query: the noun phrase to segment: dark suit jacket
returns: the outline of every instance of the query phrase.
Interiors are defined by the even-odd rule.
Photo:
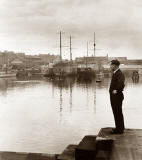
[[[124,74],[122,73],[120,69],[118,70],[114,73],[113,74],[110,86],[109,91],[111,95],[113,90],[117,90],[118,94],[121,93],[122,93],[122,92],[124,88],[125,84],[124,85],[125,79]]]

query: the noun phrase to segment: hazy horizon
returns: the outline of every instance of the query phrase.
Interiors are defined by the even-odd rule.
[[[126,1],[120,0],[121,1],[111,0],[106,1],[104,0],[87,0],[89,1],[81,0],[27,0],[29,1],[21,0],[1,0],[0,3],[0,42],[0,50],[3,51],[5,50],[17,52],[23,52],[27,54],[39,54],[46,53],[59,54],[59,32],[62,31],[62,45],[67,47],[62,47],[62,53],[64,58],[69,58],[69,36],[72,35],[72,51],[73,57],[86,56],[87,52],[87,41],[89,45],[89,56],[93,55],[93,49],[94,33],[95,31],[96,49],[96,56],[106,56],[107,54],[111,57],[120,57],[125,56],[129,59],[142,59],[142,53],[141,55],[142,46],[140,42],[142,41],[142,9],[142,2],[139,0],[136,3],[134,0],[130,0],[128,4]]]

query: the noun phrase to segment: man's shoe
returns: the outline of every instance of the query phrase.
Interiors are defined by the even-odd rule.
[[[116,128],[112,128],[112,131],[117,131],[117,129]]]
[[[125,132],[123,131],[119,131],[115,129],[111,129],[113,130],[109,133],[112,134],[123,134]]]

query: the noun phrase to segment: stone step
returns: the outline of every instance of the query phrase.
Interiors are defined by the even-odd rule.
[[[96,146],[97,150],[111,151],[113,144],[114,140],[113,139],[109,137],[105,137],[97,136],[96,141]]]
[[[109,138],[110,137],[106,138],[97,136],[96,140],[96,144],[97,152],[95,160],[109,160],[110,158],[113,145],[113,141],[114,143],[113,139]]]
[[[78,145],[71,145],[67,146],[67,147],[57,158],[57,160],[108,160],[108,159],[110,156],[112,146],[113,142],[113,140],[109,138],[105,138],[97,136],[92,135],[88,135],[84,137]]]
[[[103,138],[109,137],[113,139],[114,139],[114,143],[112,149],[110,160],[142,160],[142,129],[125,129],[124,133],[119,135],[117,134],[110,134],[110,131],[113,129],[109,127],[107,128],[102,128],[98,135],[101,137],[105,137]]]
[[[96,155],[97,150],[96,149],[96,136],[88,135],[89,136],[85,136],[76,148],[75,151],[75,160],[94,160]]]
[[[87,136],[85,136],[76,148],[75,151],[75,160],[108,160],[110,156],[112,148],[113,142],[114,141],[110,138],[105,138],[97,136],[89,135]]]
[[[99,151],[98,151],[96,155],[95,160],[110,160],[110,152],[108,151],[101,150]]]

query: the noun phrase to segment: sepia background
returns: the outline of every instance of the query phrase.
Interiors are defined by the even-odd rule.
[[[121,0],[41,0],[0,0],[0,70],[5,69],[9,65],[14,65],[15,69],[19,69],[19,73],[22,74],[29,69],[39,69],[40,65],[47,65],[52,68],[53,61],[65,60],[70,65],[70,36],[72,36],[72,55],[73,61],[76,57],[76,64],[83,62],[80,65],[87,67],[87,59],[81,57],[91,57],[88,63],[93,59],[96,68],[96,72],[100,73],[100,68],[104,67],[107,71],[108,76],[102,79],[100,83],[97,83],[95,78],[88,81],[80,81],[75,77],[67,77],[64,79],[55,79],[44,77],[41,72],[40,76],[34,76],[30,75],[21,77],[4,78],[0,78],[0,151],[33,152],[49,153],[53,154],[62,152],[68,144],[78,144],[85,135],[96,135],[102,127],[114,127],[114,121],[111,109],[109,95],[109,88],[111,77],[109,73],[109,62],[115,57],[119,58],[124,64],[122,66],[126,73],[129,68],[126,78],[126,83],[124,93],[125,98],[123,104],[123,109],[126,128],[135,128],[142,129],[142,120],[141,116],[142,110],[141,106],[142,102],[141,95],[142,80],[141,76],[142,72],[142,13],[142,2],[139,0],[136,1],[132,0],[127,1]],[[139,75],[139,79],[133,82],[132,75],[133,71],[138,71]],[[60,52],[60,33],[62,36],[62,59],[59,58]],[[94,43],[96,44],[94,56]]]
[[[19,52],[24,52],[29,54],[50,53],[54,54],[58,54],[59,50],[59,31],[64,32],[63,37],[63,45],[67,46],[69,42],[69,35],[74,36],[72,41],[74,50],[73,51],[73,57],[86,55],[86,43],[88,40],[91,49],[92,44],[93,40],[94,32],[96,33],[96,48],[104,50],[96,50],[96,54],[99,56],[108,54],[110,56],[121,56],[125,55],[129,58],[142,58],[141,54],[142,26],[141,19],[142,21],[142,15],[141,11],[142,3],[140,0],[135,1],[133,0],[126,1],[120,0],[119,1],[115,0],[87,0],[89,1],[83,0],[27,0],[29,1],[21,0],[0,0],[0,7],[0,50],[7,50]],[[69,48],[63,48],[63,57],[68,59],[69,53],[68,55]],[[89,50],[89,54],[92,55],[93,51]]]

